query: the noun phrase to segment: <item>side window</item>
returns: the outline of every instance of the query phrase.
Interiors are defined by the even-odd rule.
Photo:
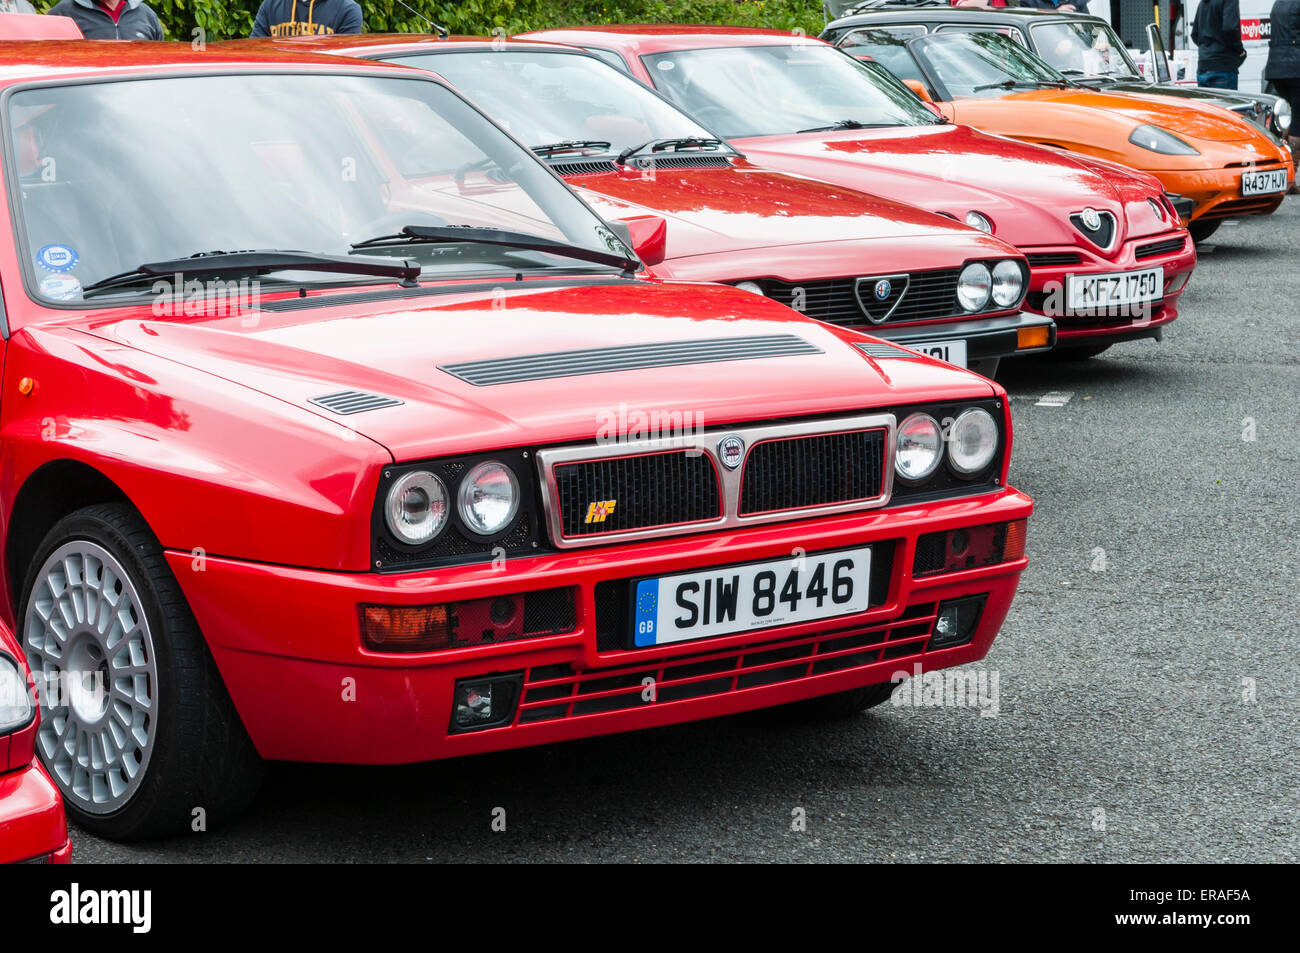
[[[587,52],[595,56],[611,66],[626,74],[631,75],[631,71],[627,64],[620,54],[612,50],[593,47],[583,47]]]

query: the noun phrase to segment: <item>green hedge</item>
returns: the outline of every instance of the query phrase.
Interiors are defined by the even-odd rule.
[[[823,27],[820,0],[460,0],[448,3],[406,0],[410,7],[455,33],[488,34],[498,27],[509,33],[568,25],[611,23],[716,23],[802,30],[815,36]],[[196,27],[202,28],[208,41],[248,36],[260,0],[147,0],[159,15],[171,40],[191,40]],[[367,32],[427,32],[426,22],[393,0],[360,0]],[[38,10],[47,10],[56,0],[34,0]]]

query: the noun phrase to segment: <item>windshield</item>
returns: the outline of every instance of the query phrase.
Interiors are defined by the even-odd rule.
[[[40,295],[53,300],[79,301],[83,287],[140,265],[217,250],[290,249],[332,255],[349,255],[351,244],[412,225],[470,225],[520,232],[603,251],[624,250],[600,220],[528,153],[452,92],[432,80],[336,75],[253,74],[122,81],[21,90],[8,100],[10,165],[21,197],[20,241]],[[542,252],[458,243],[363,252],[415,259],[429,278],[552,268],[609,270]],[[373,283],[367,276],[272,273],[268,281]]]
[[[840,48],[850,56],[873,61],[899,79],[918,81],[929,85],[907,44],[916,34],[909,29],[867,29],[854,31],[841,41]]]
[[[783,46],[751,46],[667,52],[643,57],[659,91],[727,138],[788,134],[845,123],[889,126],[934,124],[940,120],[905,88],[879,79],[854,59],[819,42]]]
[[[483,107],[489,115],[531,148],[567,141],[606,142],[609,146],[593,146],[585,152],[616,154],[652,139],[711,138],[714,134],[622,72],[586,55],[560,52],[525,52],[507,50],[490,52],[459,52],[400,57],[399,62],[437,72]]]
[[[946,90],[950,98],[999,96],[1016,87],[1051,85],[1065,82],[1064,77],[1022,46],[1003,35],[994,32],[964,33],[940,33],[911,41],[910,48]]]
[[[1040,57],[1062,73],[1074,77],[1118,79],[1141,79],[1140,74],[1130,60],[1124,46],[1105,23],[1073,20],[1032,24],[1030,29],[1034,44]]]

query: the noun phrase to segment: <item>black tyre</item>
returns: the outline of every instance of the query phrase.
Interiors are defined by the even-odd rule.
[[[891,681],[862,687],[817,698],[810,699],[803,703],[809,714],[823,718],[847,718],[879,705],[889,699],[897,685]]]
[[[207,828],[243,809],[255,794],[261,778],[261,762],[234,709],[191,612],[151,530],[136,511],[123,503],[87,506],[60,521],[41,542],[23,588],[20,610],[23,646],[32,667],[67,693],[43,703],[36,751],[62,793],[70,817],[88,831],[116,840],[133,840]]]
[[[1198,221],[1190,223],[1188,227],[1190,233],[1195,243],[1200,243],[1209,239],[1219,228],[1222,223],[1221,219],[1210,221]]]

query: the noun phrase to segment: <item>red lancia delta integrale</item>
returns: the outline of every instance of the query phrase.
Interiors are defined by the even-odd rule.
[[[262,759],[384,764],[427,760],[663,725],[818,697],[834,710],[856,710],[884,700],[895,672],[965,664],[986,654],[1016,593],[1032,500],[1006,484],[1012,431],[1005,391],[987,379],[731,287],[652,280],[627,244],[539,160],[436,77],[422,71],[327,56],[70,43],[4,46],[4,187],[13,222],[0,239],[3,337],[0,604],[37,676],[106,686],[41,711],[34,747],[78,824],[117,839],[188,829],[196,804],[212,822],[251,798]]]

